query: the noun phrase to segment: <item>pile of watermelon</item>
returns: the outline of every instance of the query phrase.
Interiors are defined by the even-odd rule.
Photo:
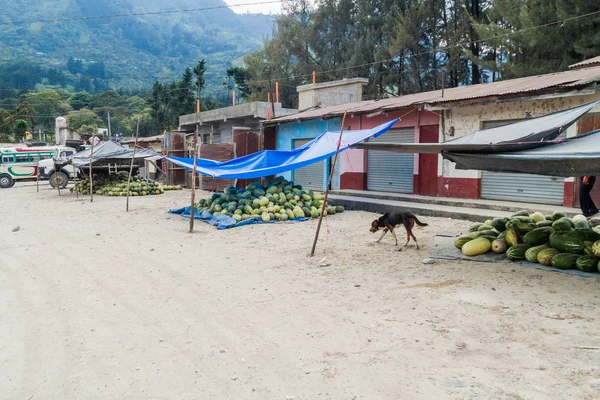
[[[124,172],[119,173],[95,177],[93,181],[93,189],[95,194],[106,196],[127,196],[128,180],[128,174]],[[139,196],[158,195],[163,194],[165,190],[182,190],[175,187],[167,189],[158,183],[154,181],[137,176],[134,176],[129,184],[129,196]],[[86,177],[75,184],[70,190],[73,193],[89,194],[90,190],[90,179]]]
[[[273,220],[283,221],[290,220],[300,217],[306,217],[319,218],[324,202],[323,194],[304,189],[300,186],[286,180],[282,177],[278,177],[270,181],[254,182],[245,188],[231,187],[226,187],[222,193],[214,193],[211,197],[200,200],[195,206],[199,213],[207,212],[213,215],[223,214],[233,218],[238,222],[250,219],[260,219],[265,222],[269,222]],[[340,213],[344,211],[344,207],[325,204],[324,215]]]
[[[524,260],[561,269],[578,269],[585,272],[600,272],[600,226],[592,227],[583,215],[578,215],[570,219],[560,212],[555,212],[550,215],[544,215],[538,212],[531,214],[526,211],[520,211],[507,218],[495,218],[482,223],[473,224],[470,228],[468,234],[455,239],[455,246],[468,256],[476,256],[491,251],[498,254],[505,254],[508,259],[514,261]]]

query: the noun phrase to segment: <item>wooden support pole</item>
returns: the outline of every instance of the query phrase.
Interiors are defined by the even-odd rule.
[[[276,102],[278,103],[280,102],[279,91],[279,83],[277,80],[275,83],[276,98]]]
[[[315,84],[316,84],[316,71],[313,71],[312,74],[312,83]]]
[[[325,213],[328,197],[329,190],[337,161],[343,133],[347,111],[345,111],[343,117],[337,146],[333,161],[329,175],[328,182],[325,190],[324,201],[322,206],[317,228],[310,256],[313,257],[315,252],[316,246],[318,239],[323,217]]]
[[[271,96],[271,118],[275,118],[276,117],[275,113],[274,96]]]
[[[190,221],[190,225],[189,232],[193,234],[194,230],[195,203],[196,179],[196,171],[198,155],[198,127],[197,125],[194,134],[194,160],[192,174],[192,185],[191,198]],[[212,133],[212,126],[211,131]]]
[[[135,159],[135,155],[137,146],[137,142],[139,134],[139,116],[137,122],[136,135],[134,141],[134,146],[131,163],[130,162],[130,167],[128,179],[127,190],[126,209],[127,213],[129,211],[129,207],[130,187],[132,177],[133,167]]]
[[[163,175],[165,174],[162,168],[158,166],[158,164],[153,160],[148,160],[159,172],[162,176]]]
[[[97,127],[94,127],[94,131],[92,133],[91,144],[91,148],[89,160],[89,168],[90,198],[90,202],[93,202],[93,187],[92,166],[93,154],[94,150],[95,134],[97,130]]]
[[[444,68],[442,68],[441,79],[441,95],[442,99],[444,97],[445,81],[445,72]]]
[[[232,106],[235,106],[236,104],[236,94],[235,89],[232,93]]]

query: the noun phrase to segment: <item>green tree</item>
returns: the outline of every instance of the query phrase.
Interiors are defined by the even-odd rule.
[[[69,103],[74,110],[78,110],[90,106],[92,101],[92,97],[89,93],[85,92],[78,92],[70,96],[68,100]]]
[[[525,2],[514,0],[493,0],[490,7],[486,12],[487,23],[481,22],[474,25],[481,38],[493,38],[484,42],[485,46],[493,50],[484,60],[487,68],[504,79],[558,71],[567,69],[569,65],[600,54],[600,13],[562,23],[554,22],[574,16],[591,14],[600,11],[600,3],[583,0],[557,0],[547,1],[537,0]]]
[[[250,77],[248,69],[245,67],[232,67],[226,70],[228,78],[232,78],[234,83],[233,89],[236,90],[243,99],[247,99],[250,94],[250,89],[246,81]]]
[[[176,85],[176,93],[174,93],[176,101],[176,105],[175,105],[177,116],[187,114],[194,112],[194,79],[192,71],[189,67],[184,70],[184,72],[182,75],[182,79]]]
[[[14,122],[13,126],[12,131],[16,140],[17,141],[21,141],[26,135],[27,126],[27,122],[25,120],[19,119]]]
[[[201,92],[205,85],[205,78],[204,76],[206,72],[206,64],[204,58],[198,62],[198,64],[192,69],[196,77],[195,80],[195,85],[197,93],[196,99],[199,100],[201,99]]]
[[[126,108],[133,114],[137,114],[142,113],[145,109],[147,105],[146,101],[140,97],[136,95],[135,95],[128,98]],[[192,107],[193,105],[193,98],[192,100]]]
[[[92,96],[90,100],[90,105],[92,109],[114,108],[126,105],[126,99],[120,93],[115,90],[110,90]]]
[[[34,110],[37,116],[38,124],[43,128],[49,130],[53,130],[55,125],[55,120],[58,116],[66,114],[71,108],[69,104],[63,100],[59,91],[55,90],[47,90],[47,91],[28,93],[23,96],[23,98]]]
[[[174,128],[172,116],[171,103],[171,97],[169,89],[160,82],[155,82],[152,88],[152,95],[149,101],[151,108],[150,115],[154,124],[156,129],[155,131],[162,132],[166,130]]]
[[[84,72],[84,69],[82,61],[78,59],[74,59],[72,56],[68,58],[67,63],[67,67],[68,71],[72,74],[79,74]]]
[[[103,121],[97,114],[86,108],[82,108],[84,109],[70,111],[66,117],[69,123],[70,127],[81,133],[82,133],[82,127],[95,126],[102,125]]]

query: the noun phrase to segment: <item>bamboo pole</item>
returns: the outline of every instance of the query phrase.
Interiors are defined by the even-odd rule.
[[[93,188],[92,167],[92,163],[94,147],[95,135],[98,127],[94,127],[94,131],[92,133],[91,144],[91,148],[89,162],[89,171],[90,191],[90,202],[93,202]]]
[[[137,122],[136,135],[134,141],[134,146],[131,163],[130,162],[130,167],[128,179],[127,189],[126,210],[128,213],[129,209],[129,198],[130,196],[129,191],[132,177],[133,167],[135,159],[135,155],[137,146],[137,142],[139,134],[139,116]]]
[[[190,225],[189,232],[192,233],[194,232],[195,203],[196,179],[196,171],[198,155],[198,127],[197,125],[194,134],[194,160],[192,174],[192,187],[191,198],[190,221]]]
[[[347,109],[344,113],[342,121],[338,143],[329,175],[328,182],[325,190],[324,201],[322,206],[317,228],[310,256],[313,257],[315,252],[316,246],[318,239],[322,222],[323,217],[325,213],[328,198],[329,190],[337,161],[343,133],[344,129],[345,121],[347,113]]]

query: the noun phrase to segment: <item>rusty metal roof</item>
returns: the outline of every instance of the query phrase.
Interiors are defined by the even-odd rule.
[[[488,83],[445,89],[443,98],[441,90],[432,91],[379,100],[372,100],[314,109],[262,122],[267,125],[293,121],[320,118],[326,119],[342,115],[346,111],[350,114],[367,114],[382,111],[389,111],[422,105],[431,105],[449,103],[459,101],[489,98],[504,98],[522,94],[537,94],[563,91],[587,86],[600,81],[600,65],[588,68],[578,69],[561,72]]]
[[[158,136],[144,137],[138,138],[137,142],[139,143],[152,142],[159,142],[163,140],[165,136],[163,135],[156,135]],[[127,139],[129,140],[124,140],[120,142],[126,144],[130,143],[134,143],[136,139]]]
[[[592,58],[569,66],[570,69],[575,69],[593,65],[596,64],[600,64],[600,55],[596,57]]]

